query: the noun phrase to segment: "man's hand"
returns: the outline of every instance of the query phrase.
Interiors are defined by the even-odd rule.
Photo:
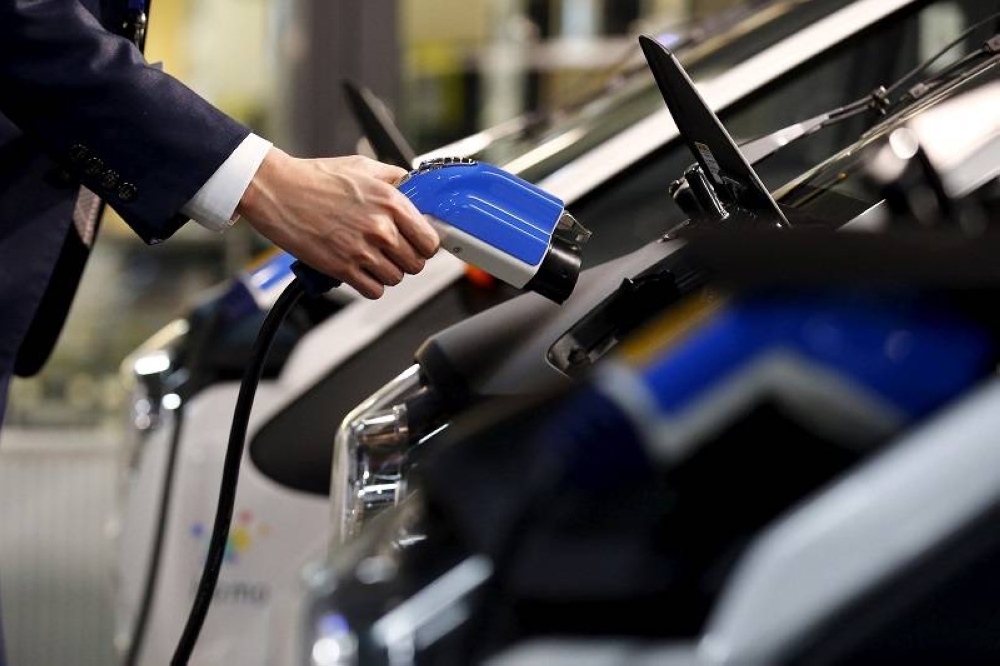
[[[240,202],[237,212],[265,237],[313,268],[346,282],[367,298],[376,299],[384,293],[384,285],[397,285],[406,273],[415,274],[424,268],[425,261],[436,253],[439,243],[438,235],[410,201],[393,186],[407,173],[402,169],[359,156],[322,159],[296,159],[273,147],[265,158]]]

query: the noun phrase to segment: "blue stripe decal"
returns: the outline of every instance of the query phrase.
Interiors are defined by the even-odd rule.
[[[868,296],[846,292],[775,294],[742,298],[719,311],[706,325],[639,371],[665,416],[679,413],[710,390],[736,376],[752,362],[776,351],[800,356],[874,392],[912,418],[926,414],[974,383],[994,366],[997,354],[988,332],[946,308],[910,294]]]
[[[295,259],[287,253],[281,252],[249,272],[249,282],[254,288],[264,291],[277,287],[292,276],[291,266]]]

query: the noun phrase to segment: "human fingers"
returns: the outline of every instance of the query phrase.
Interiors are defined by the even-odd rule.
[[[397,242],[383,247],[382,251],[389,260],[408,274],[414,275],[420,272],[424,268],[426,261],[418,252],[408,240],[400,234],[397,234],[398,238]]]
[[[377,248],[396,266],[407,273],[416,274],[423,268],[425,261],[401,232],[396,223],[391,210],[387,210],[381,214],[373,216],[366,222],[363,236],[369,246]]]
[[[345,272],[344,281],[366,298],[373,300],[380,298],[384,293],[385,289],[384,285],[365,270],[359,266],[355,266]]]
[[[383,193],[383,205],[391,211],[396,227],[407,241],[425,258],[429,258],[435,255],[440,245],[440,239],[437,232],[411,201],[397,189],[389,186]]]
[[[400,283],[404,276],[404,271],[388,258],[376,250],[367,253],[368,258],[359,263],[358,266],[383,285],[390,286],[394,286]]]

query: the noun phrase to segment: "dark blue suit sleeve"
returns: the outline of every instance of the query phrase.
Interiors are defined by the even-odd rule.
[[[0,110],[81,182],[104,198],[146,242],[166,239],[186,221],[178,213],[250,132],[179,82],[145,63],[139,51],[130,42],[105,30],[79,0],[0,0]]]

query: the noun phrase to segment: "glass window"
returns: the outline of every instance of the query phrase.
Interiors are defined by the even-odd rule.
[[[924,3],[896,14],[837,46],[831,51],[802,64],[754,96],[720,114],[720,118],[739,143],[867,95],[880,85],[891,83],[916,66],[925,57],[957,36],[962,29],[1000,8],[997,2],[941,1]],[[695,161],[686,148],[676,140],[610,181],[573,205],[574,214],[598,239],[587,247],[586,262],[591,265],[611,259],[657,238],[686,217],[666,195],[666,186]],[[853,142],[872,122],[871,117],[858,117],[827,129],[792,145],[757,166],[763,182],[772,190]],[[961,20],[951,22],[949,32],[940,32],[942,10],[959,16]],[[966,48],[980,44],[984,35],[973,36]],[[933,23],[938,30],[927,29]]]
[[[503,164],[516,157],[520,165],[530,161],[532,151],[547,155],[529,167],[516,170],[527,179],[536,183],[571,161],[586,153],[662,108],[663,102],[641,58],[631,66],[631,74],[616,81],[617,91],[597,98],[569,117],[554,116],[547,122],[493,144],[479,156],[486,161]],[[850,0],[826,0],[809,3],[774,2],[759,12],[744,17],[731,26],[721,29],[711,21],[703,29],[711,36],[698,38],[693,34],[687,36],[696,43],[675,47],[679,56],[693,78],[703,80],[712,77],[848,4]],[[565,148],[551,152],[548,147],[564,141],[568,137],[575,137]]]

